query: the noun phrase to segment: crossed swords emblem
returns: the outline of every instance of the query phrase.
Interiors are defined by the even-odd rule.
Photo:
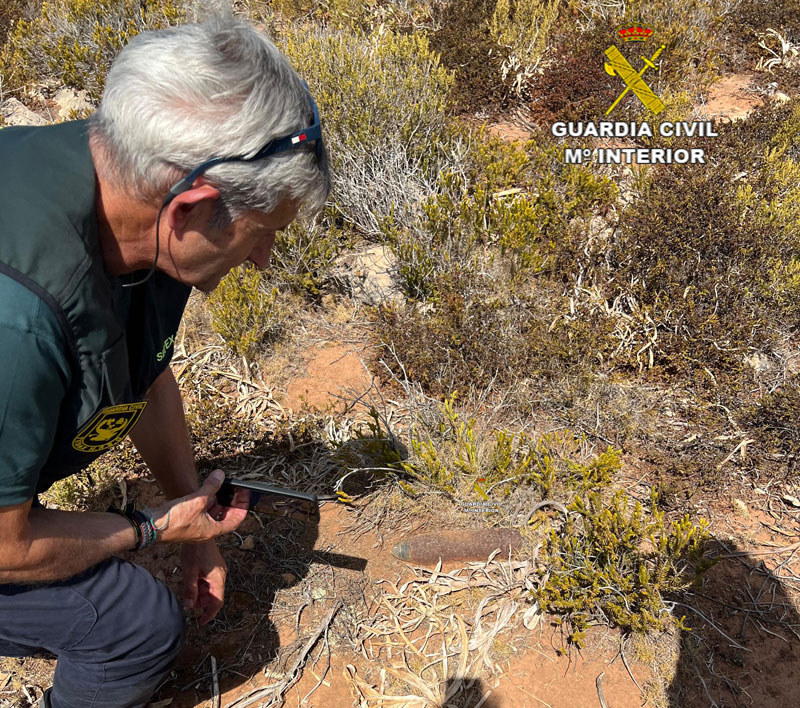
[[[666,45],[661,45],[655,52],[650,59],[642,56],[645,65],[640,71],[636,71],[614,44],[605,50],[605,54],[608,60],[604,65],[605,71],[612,76],[617,75],[625,82],[626,87],[604,114],[608,116],[621,100],[631,91],[641,100],[643,104],[656,115],[666,106],[641,77],[648,68],[659,69],[659,67],[654,63]]]

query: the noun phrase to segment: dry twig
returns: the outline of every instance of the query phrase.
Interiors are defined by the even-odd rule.
[[[342,602],[338,601],[325,616],[302,648],[282,680],[277,683],[244,696],[230,704],[225,708],[245,708],[261,700],[267,700],[263,708],[275,705],[282,704],[285,692],[294,685],[300,677],[301,671],[307,657],[319,639],[325,634],[334,617],[342,606]]]

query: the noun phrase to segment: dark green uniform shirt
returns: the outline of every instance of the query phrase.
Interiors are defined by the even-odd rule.
[[[52,311],[30,290],[8,277],[0,274],[0,390],[0,506],[20,503],[32,497],[36,488],[40,470],[52,445],[60,406],[70,382],[70,369],[64,343],[64,334]]]
[[[52,483],[77,471],[100,453],[79,454],[62,440],[76,391],[85,384],[71,349],[73,345],[51,305],[11,275],[0,273],[0,507],[20,503],[47,489]],[[8,253],[25,252],[25,243],[37,243],[35,264],[41,272],[42,265],[68,273],[77,266],[58,254],[77,251],[59,248],[65,242],[62,234],[25,233],[25,226],[36,221],[27,219],[25,210],[47,204],[48,213],[62,209],[74,216],[75,204],[86,204],[91,210],[82,221],[88,242],[97,244],[97,226],[93,211],[95,181],[84,120],[56,126],[30,129],[7,128],[0,131],[0,162],[6,145],[14,154],[13,189],[26,198],[7,199],[4,181],[13,177],[7,172],[0,181],[0,210],[6,210],[0,230],[0,239],[19,239],[17,250],[7,249]],[[167,367],[172,355],[175,334],[191,289],[158,271],[146,284],[122,289],[122,282],[143,277],[144,271],[117,278],[104,270],[109,297],[101,303],[101,310],[110,313],[124,333],[114,357],[119,361],[111,368],[114,390],[127,391],[118,403],[143,400],[150,385]],[[20,156],[21,144],[32,154],[28,165]],[[72,189],[63,188],[67,178]],[[99,244],[93,251],[99,259]]]

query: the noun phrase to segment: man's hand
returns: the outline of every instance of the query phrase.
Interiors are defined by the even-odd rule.
[[[245,490],[237,490],[230,507],[220,506],[216,500],[216,494],[224,479],[224,473],[220,470],[214,470],[199,490],[188,495],[172,501],[154,510],[154,520],[157,527],[166,526],[158,532],[158,540],[162,542],[203,543],[237,528],[247,515],[249,493]]]
[[[196,544],[184,544],[181,554],[183,581],[183,601],[186,608],[203,610],[198,619],[201,626],[211,621],[217,614],[223,605],[227,567],[214,540]]]
[[[223,605],[227,569],[213,537],[233,531],[246,517],[248,507],[246,490],[235,495],[230,507],[220,506],[216,501],[216,494],[224,478],[222,470],[215,470],[198,491],[169,503],[157,510],[154,516],[158,526],[166,524],[166,528],[159,532],[159,542],[184,542],[181,557],[183,580],[183,598],[185,607],[202,609],[198,622],[204,626],[215,617]]]

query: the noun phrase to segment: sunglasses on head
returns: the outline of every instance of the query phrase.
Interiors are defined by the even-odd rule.
[[[193,170],[185,177],[171,187],[166,199],[166,203],[179,194],[192,188],[195,179],[209,169],[219,164],[230,162],[249,162],[265,158],[278,153],[293,149],[304,144],[314,142],[317,161],[321,166],[324,158],[324,149],[318,109],[314,101],[307,84],[303,80],[313,111],[313,124],[299,132],[280,138],[272,140],[265,145],[256,153],[248,157],[243,155],[226,157],[214,158],[203,163]]]
[[[325,157],[321,128],[318,109],[311,95],[308,85],[303,81],[313,112],[313,124],[303,130],[284,137],[272,140],[265,145],[256,153],[250,156],[235,156],[215,158],[207,161],[198,166],[182,179],[171,187],[160,208],[156,221],[156,233],[155,254],[153,262],[148,272],[144,277],[133,282],[121,284],[124,289],[144,284],[150,279],[155,271],[160,250],[159,227],[162,211],[178,195],[191,189],[196,178],[212,167],[227,162],[251,162],[313,142],[318,163],[322,167]]]

